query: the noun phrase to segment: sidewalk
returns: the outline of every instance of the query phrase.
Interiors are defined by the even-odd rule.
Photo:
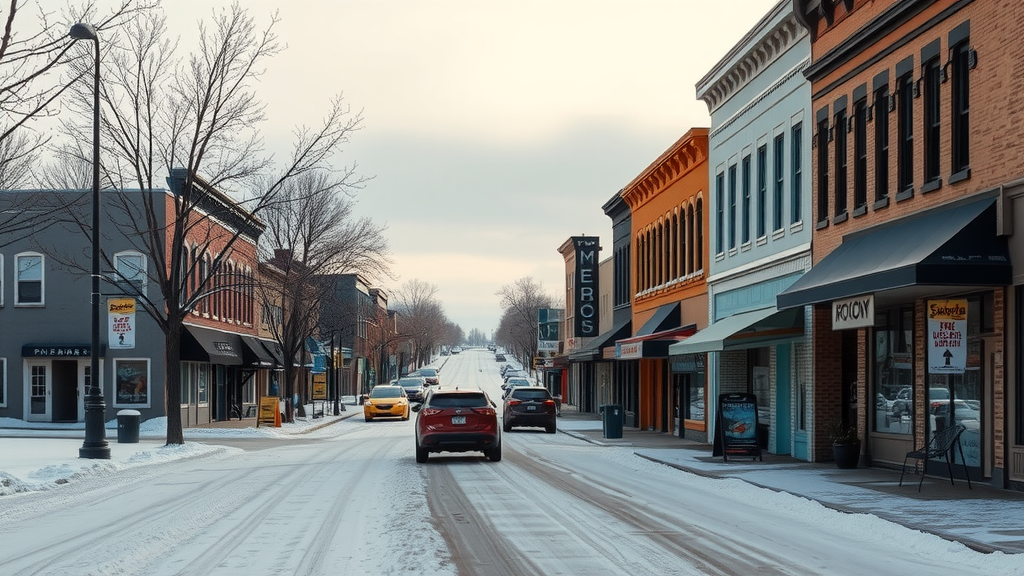
[[[913,475],[909,465],[903,484],[899,487],[900,471],[880,468],[837,469],[833,463],[811,463],[784,456],[765,453],[762,461],[732,459],[725,463],[721,457],[712,457],[712,446],[663,433],[624,428],[621,440],[603,438],[602,423],[597,414],[576,412],[570,407],[564,407],[557,426],[561,432],[600,446],[628,448],[638,456],[702,476],[721,479],[737,479],[768,489],[814,500],[826,507],[848,513],[870,514],[894,523],[956,541],[982,552],[1024,553],[1024,493],[999,489],[975,482],[971,490],[964,479],[951,485],[948,478],[928,476],[918,493],[919,476]]]

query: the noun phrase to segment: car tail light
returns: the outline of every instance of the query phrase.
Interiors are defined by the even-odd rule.
[[[442,409],[434,408],[426,408],[421,411],[423,416],[432,416],[438,414],[444,411]]]
[[[521,402],[520,400],[510,399],[507,403],[511,406],[515,406],[521,404]]]
[[[487,407],[482,408],[476,408],[472,409],[474,413],[480,414],[486,416],[495,416],[496,412],[493,408]]]
[[[553,406],[555,403],[553,399],[548,399],[543,402],[544,405],[549,406],[547,405]]]

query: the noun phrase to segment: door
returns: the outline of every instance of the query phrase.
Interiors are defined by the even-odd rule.
[[[790,454],[792,438],[791,432],[793,426],[791,412],[791,386],[790,355],[791,345],[777,345],[776,350],[776,413],[775,417],[776,429],[776,439],[775,454]]]
[[[53,422],[76,422],[78,415],[77,407],[78,401],[78,360],[53,360],[51,364],[51,405]]]
[[[49,361],[26,361],[25,368],[25,380],[28,386],[26,421],[49,421],[51,417],[51,395],[50,366]]]

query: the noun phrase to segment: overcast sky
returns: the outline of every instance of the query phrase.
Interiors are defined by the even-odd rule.
[[[268,106],[264,132],[269,147],[289,148],[294,125],[315,125],[327,110],[331,96],[343,91],[346,102],[364,115],[365,123],[345,151],[344,163],[357,163],[362,174],[374,178],[358,196],[358,212],[386,226],[398,278],[383,283],[388,290],[414,278],[436,285],[447,316],[467,332],[476,327],[490,336],[502,315],[496,291],[522,277],[534,277],[559,301],[564,293],[564,264],[556,249],[572,235],[601,236],[603,260],[611,255],[611,223],[600,208],[691,127],[710,125],[707,106],[695,98],[695,85],[778,0],[289,0],[245,0],[241,3],[264,25],[276,9],[281,19],[276,31],[287,49],[268,63],[258,94]],[[216,6],[228,6],[231,0],[176,0],[165,3],[172,30],[189,30]]]

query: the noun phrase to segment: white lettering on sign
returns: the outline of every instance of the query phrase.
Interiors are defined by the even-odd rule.
[[[833,330],[840,330],[865,327],[871,327],[874,323],[874,307],[873,294],[850,299],[833,301],[832,306]]]
[[[574,300],[574,332],[576,337],[592,337],[597,335],[598,328],[597,307],[598,285],[597,270],[597,253],[600,249],[598,237],[574,237],[576,261]]]

